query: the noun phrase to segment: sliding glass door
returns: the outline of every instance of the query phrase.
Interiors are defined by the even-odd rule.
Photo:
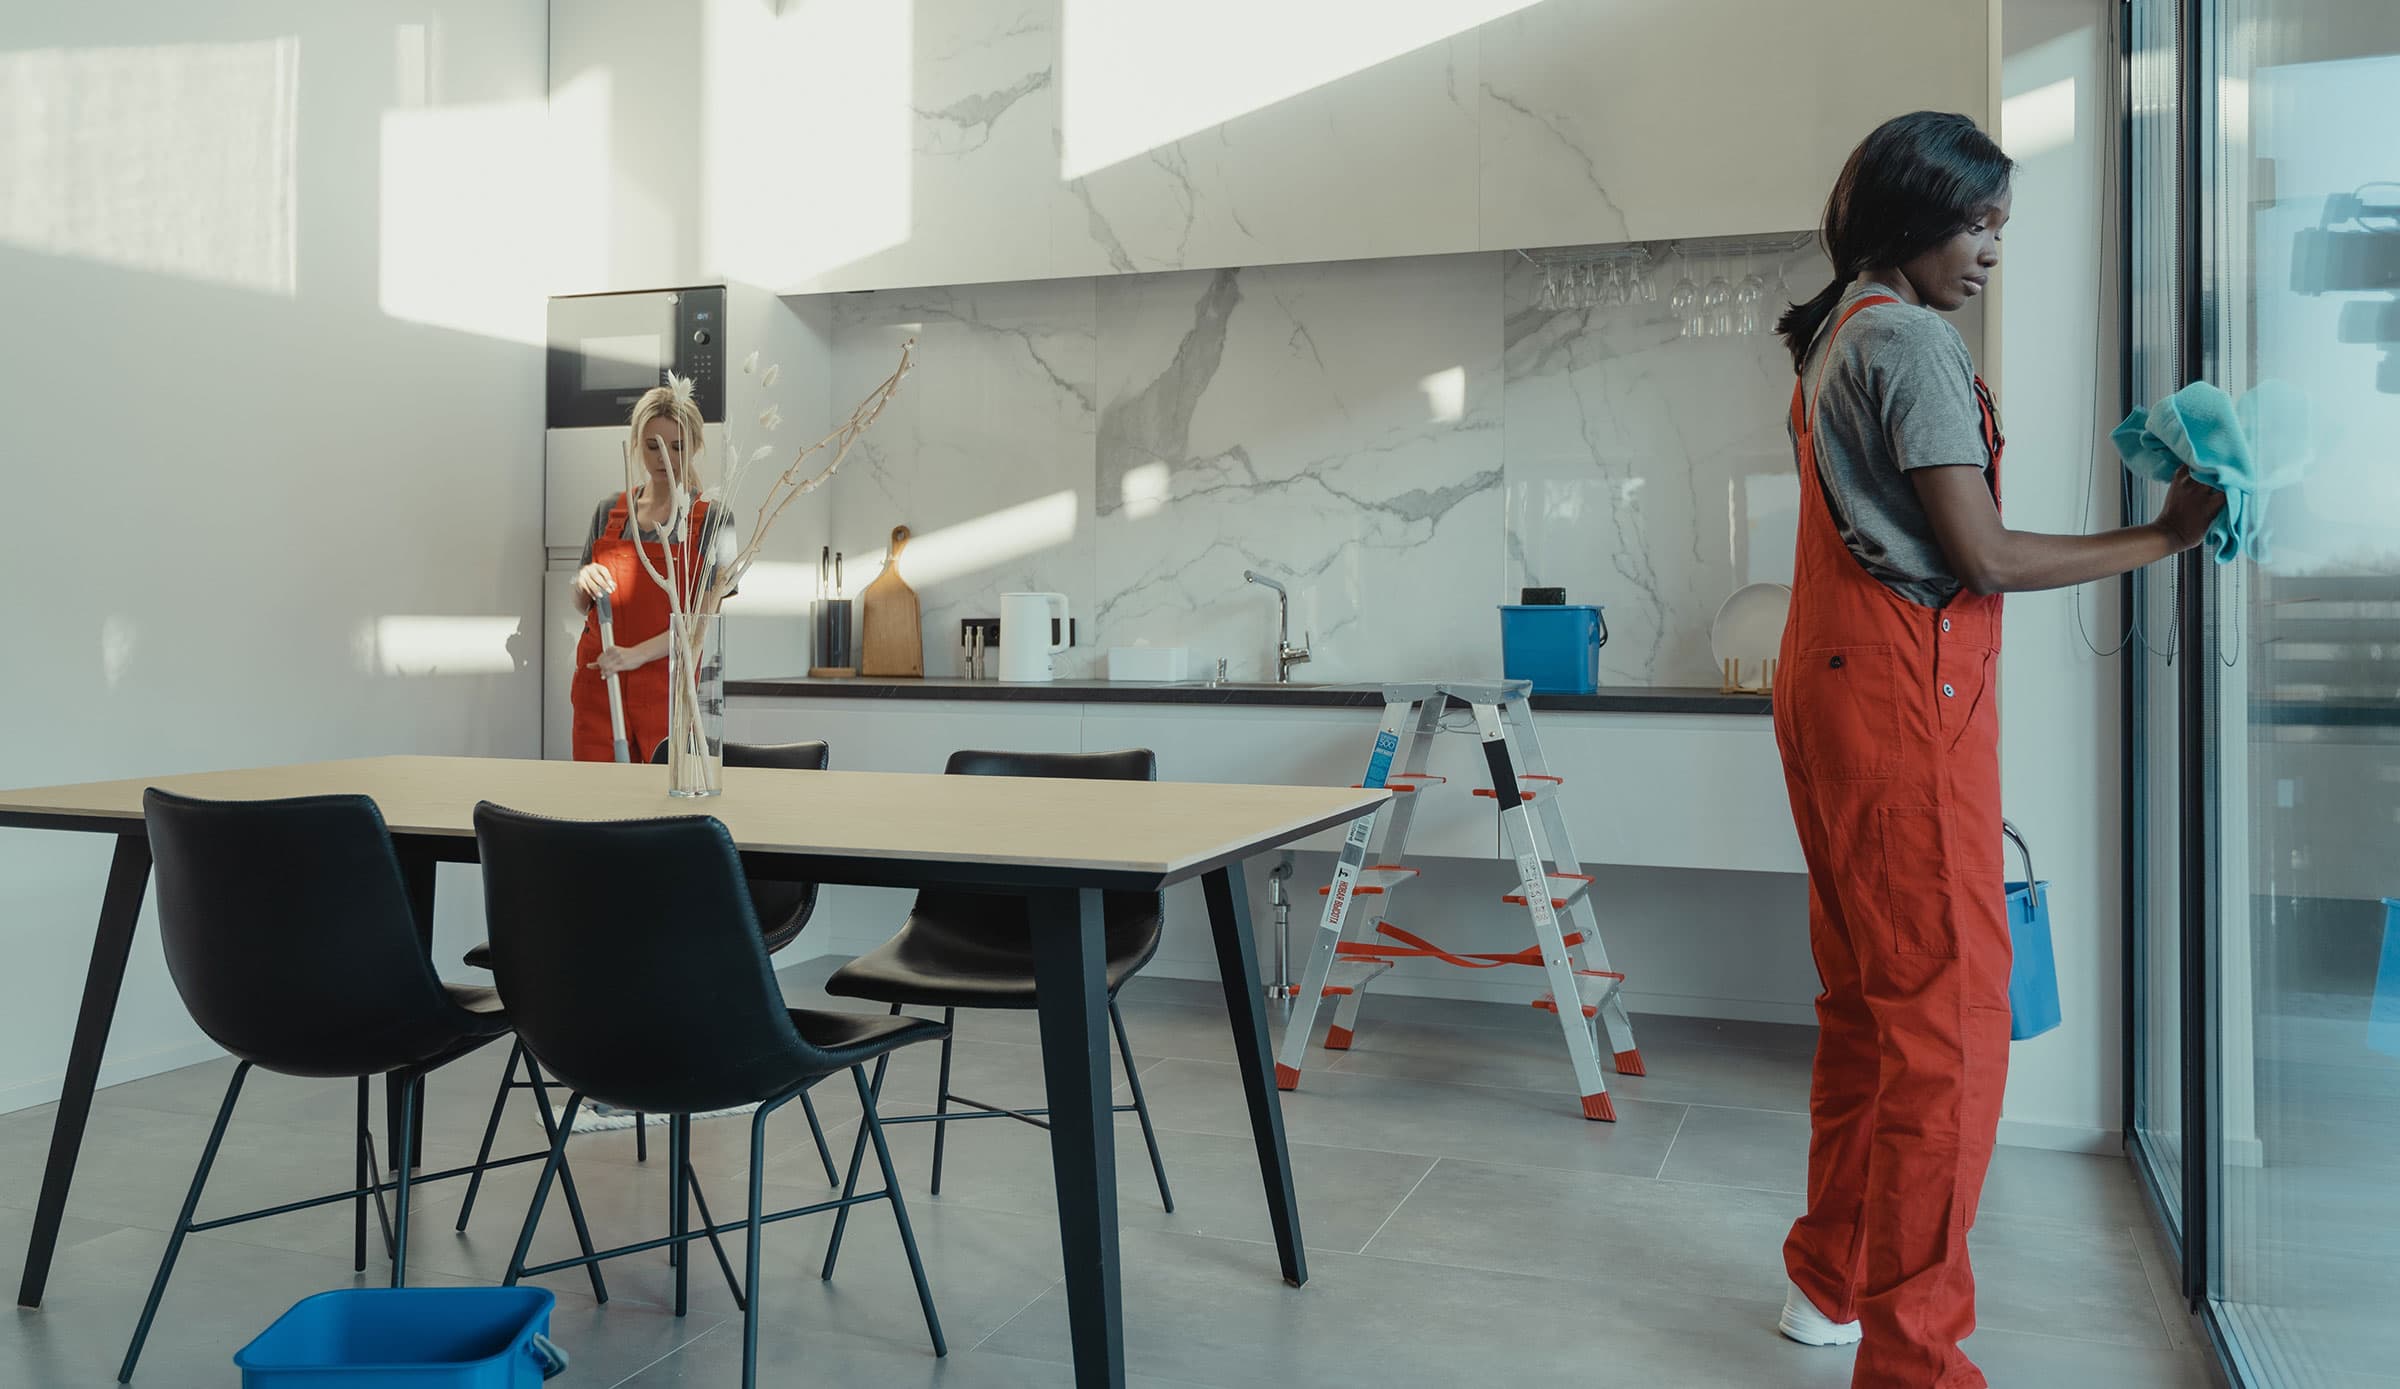
[[[2213,681],[2223,734],[2207,746],[2216,777],[2217,1014],[2215,1245],[2206,1288],[2226,1337],[2254,1383],[2400,1383],[2400,927],[2389,927],[2382,898],[2400,897],[2400,6],[2351,0],[2216,0],[2207,17],[2212,165],[2205,206],[2217,280],[2205,320],[2206,373],[2247,404],[2252,445],[2265,469],[2288,477],[2269,503],[2270,547],[2260,561],[2216,568]]]
[[[2264,549],[2225,566],[2194,561],[2148,579],[2143,611],[2173,610],[2174,659],[2137,649],[2131,752],[2137,822],[2131,1144],[2182,1239],[2205,1321],[2236,1380],[2246,1385],[2400,1385],[2400,919],[2383,899],[2400,897],[2400,4],[2337,0],[2135,0],[2132,38],[2164,22],[2176,49],[2178,156],[2171,171],[2143,141],[2137,66],[2131,188],[2137,238],[2145,216],[2176,218],[2180,323],[2145,315],[2137,246],[2133,322],[2136,398],[2153,399],[2162,381],[2139,368],[2142,347],[2156,347],[2232,395],[2268,494]]]

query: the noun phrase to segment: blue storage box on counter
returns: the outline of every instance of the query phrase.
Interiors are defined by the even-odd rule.
[[[1598,656],[1608,637],[1602,607],[1588,604],[1517,604],[1500,606],[1505,678],[1530,681],[1536,694],[1590,694],[1598,690]]]
[[[2385,921],[2376,982],[2371,1000],[2367,1041],[2370,1048],[2387,1055],[2400,1056],[2400,898],[2382,900]]]
[[[530,1389],[566,1369],[567,1357],[546,1337],[556,1297],[544,1287],[341,1289],[304,1298],[234,1356],[245,1389]]]

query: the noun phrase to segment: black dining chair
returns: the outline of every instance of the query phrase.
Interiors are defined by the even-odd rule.
[[[930,888],[921,890],[902,929],[885,944],[835,970],[825,986],[827,993],[903,1007],[940,1007],[947,1027],[959,1008],[1034,1009],[1036,993],[1028,910],[1022,897]],[[1155,956],[1163,928],[1163,897],[1153,892],[1104,892],[1105,966],[1110,1021],[1133,1103],[1113,1106],[1114,1112],[1137,1114],[1165,1210],[1174,1211],[1172,1195],[1117,1000],[1119,988]],[[964,750],[951,754],[944,772],[954,775],[1156,781],[1156,757],[1149,749],[1096,753],[1040,753]],[[939,1061],[936,1106],[932,1114],[887,1116],[886,1124],[928,1122],[935,1124],[930,1191],[940,1195],[946,1127],[952,1121],[1009,1117],[1043,1128],[1048,1109],[1015,1109],[955,1095],[950,1088],[953,1039],[945,1032]],[[850,1180],[855,1181],[862,1148],[853,1153]]]
[[[430,965],[395,848],[375,803],[363,795],[238,802],[193,799],[152,788],[144,793],[145,823],[154,859],[160,932],[170,976],[187,1009],[206,1035],[238,1059],[117,1378],[130,1380],[187,1235],[347,1200],[354,1201],[354,1270],[366,1268],[366,1207],[371,1196],[383,1220],[393,1287],[404,1284],[412,1189],[423,1182],[552,1157],[556,1147],[493,1161],[486,1152],[474,1167],[417,1175],[402,1156],[413,1151],[426,1074],[512,1031],[494,990],[443,983]],[[253,1068],[299,1077],[357,1077],[355,1186],[350,1190],[201,1222],[194,1217],[245,1079]],[[391,1179],[381,1175],[369,1129],[369,1079],[377,1074],[398,1094]],[[570,1174],[561,1174],[579,1237],[590,1244]],[[561,1133],[545,1099],[542,1108],[546,1132]],[[594,1295],[605,1302],[605,1283],[593,1277]],[[382,1211],[386,1190],[396,1193],[391,1212]]]
[[[936,1355],[947,1349],[864,1067],[903,1046],[947,1036],[946,1027],[924,1019],[789,1009],[781,995],[733,842],[720,821],[702,815],[614,822],[556,821],[484,803],[475,812],[495,978],[518,1034],[533,1057],[571,1092],[504,1281],[745,1230],[747,1267],[734,1292],[744,1315],[743,1385],[755,1385],[762,1226],[768,1223],[882,1199],[891,1205]],[[668,1235],[532,1268],[525,1261],[578,1109],[587,1099],[667,1116],[672,1198]],[[770,1214],[762,1209],[767,1119],[819,1081],[845,1069],[852,1073],[862,1110],[861,1140],[872,1140],[885,1177],[884,1188]],[[757,1105],[751,1119],[748,1220],[717,1225],[698,1194],[690,1156],[691,1115]],[[690,1257],[675,1261],[675,1313],[684,1314]],[[687,1196],[700,1200],[700,1228],[692,1229]]]
[[[757,879],[748,883],[758,920],[765,925],[764,943],[769,955],[780,951],[797,937],[815,912],[819,885]],[[777,744],[725,743],[722,750],[726,766],[822,771],[829,767],[829,745],[822,740]],[[495,1142],[510,1092],[529,1087],[530,1080],[517,1080],[518,1068],[531,1066],[520,1043],[509,1059],[495,1097],[481,1145],[486,1154]],[[823,1128],[812,1102],[805,1094],[800,1099],[829,1184],[840,1180]],[[480,1182],[471,1179],[454,1228],[465,1231],[475,1205]],[[636,1161],[647,1161],[646,1114],[634,1114]],[[465,953],[464,963],[477,969],[490,969],[489,944],[478,944]],[[650,761],[665,765],[669,744],[661,739]]]

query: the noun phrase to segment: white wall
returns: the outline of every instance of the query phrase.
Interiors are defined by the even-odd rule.
[[[0,692],[0,785],[37,784],[399,751],[536,755],[542,297],[533,241],[546,78],[543,0],[427,0],[329,5],[293,0],[149,1],[98,6],[12,5],[0,45],[0,296],[11,322],[0,349],[11,409],[0,443],[12,519],[0,559],[10,627]],[[0,1111],[57,1094],[110,850],[103,838],[0,830]],[[126,1079],[212,1055],[176,999],[146,918],[117,1015],[103,1080]],[[479,892],[472,875],[444,869],[441,959],[479,927]]]
[[[2118,402],[2113,171],[2107,165],[2117,126],[2109,0],[2009,0],[2001,13],[2000,139],[2020,166],[1989,327],[1987,370],[2001,406],[2008,449],[2003,473],[2007,522],[2018,529],[2071,533],[2116,524],[2115,455],[2092,459]],[[2121,631],[2116,583],[2109,581],[2074,592],[2022,595],[2009,599],[2002,670],[2005,811],[2031,841],[2039,875],[2047,880],[2064,1019],[2058,1031],[2014,1047],[2002,1127],[2004,1141],[2114,1151],[2120,1120],[2121,841],[2119,659],[2092,651],[2113,648]]]

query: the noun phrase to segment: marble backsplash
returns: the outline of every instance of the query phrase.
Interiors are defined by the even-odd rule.
[[[1190,646],[1195,676],[1224,659],[1234,680],[1273,678],[1275,595],[1241,577],[1253,568],[1290,586],[1292,636],[1315,652],[1295,680],[1342,681],[1496,674],[1501,660],[1495,607],[1529,584],[1566,586],[1570,601],[1604,603],[1611,632],[1602,679],[1625,685],[1714,684],[1708,628],[1724,596],[1747,582],[1789,579],[1797,493],[1784,427],[1792,372],[1774,336],[1683,339],[1667,299],[1682,262],[1661,267],[1658,302],[1584,310],[1537,309],[1540,272],[1510,252],[851,293],[833,300],[833,400],[843,405],[882,378],[900,338],[915,336],[919,365],[901,395],[829,489],[833,544],[847,553],[850,592],[871,577],[894,523],[916,533],[902,570],[921,597],[929,675],[956,672],[959,619],[995,613],[1000,592],[1048,589],[1067,594],[1080,631],[1061,676],[1103,675],[1110,645]],[[1827,274],[1813,250],[1758,269],[1805,295]]]

